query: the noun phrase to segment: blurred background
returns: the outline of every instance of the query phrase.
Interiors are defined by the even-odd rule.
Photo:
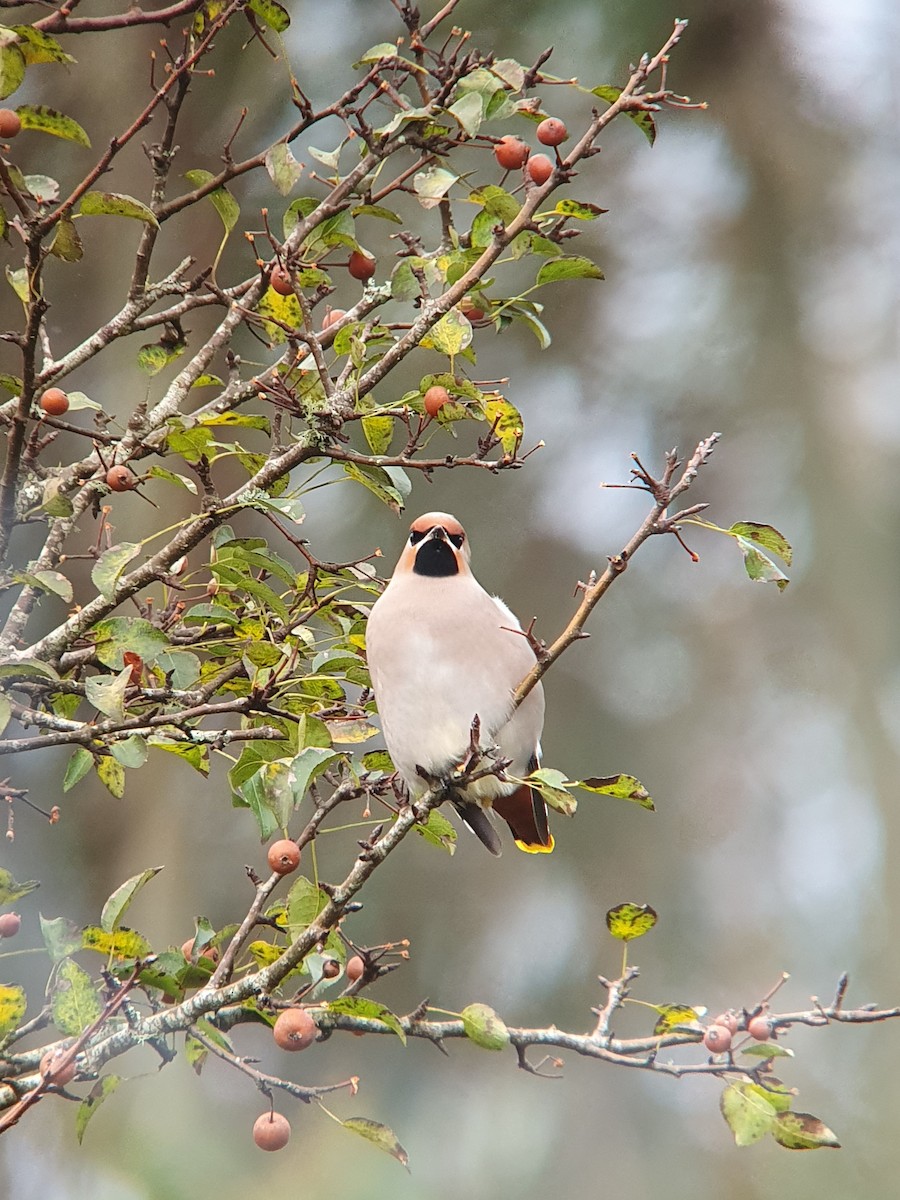
[[[724,437],[689,499],[710,501],[710,520],[773,522],[796,546],[788,590],[749,583],[730,540],[690,529],[695,565],[673,539],[647,545],[598,609],[588,641],[572,649],[547,678],[546,762],[574,777],[629,771],[647,786],[658,812],[586,795],[574,821],[555,820],[556,854],[492,859],[465,834],[453,859],[410,843],[374,879],[350,932],[362,944],[410,937],[412,960],[376,988],[376,998],[404,1013],[425,997],[451,1011],[477,1000],[494,1006],[508,1023],[584,1030],[621,953],[604,928],[605,910],[625,899],[654,905],[660,925],[633,949],[639,998],[721,1008],[753,1004],[787,970],[777,1009],[804,1009],[850,971],[849,1004],[900,1002],[897,767],[900,720],[895,477],[900,447],[896,89],[885,48],[899,43],[900,11],[891,0],[861,0],[849,9],[830,0],[692,0],[676,9],[657,0],[529,0],[463,0],[454,17],[479,46],[527,63],[554,44],[550,69],[588,85],[625,81],[629,62],[662,45],[676,15],[692,22],[671,63],[670,86],[710,105],[707,112],[662,113],[653,150],[630,122],[617,120],[570,193],[611,210],[573,248],[598,260],[608,277],[545,290],[549,351],[523,330],[479,334],[477,379],[507,376],[529,440],[547,442],[519,473],[453,472],[414,482],[408,513],[450,509],[468,526],[478,576],[549,640],[569,618],[574,585],[621,548],[649,508],[642,493],[599,488],[628,478],[632,451],[653,468],[673,444],[686,453],[714,429]],[[445,1059],[429,1045],[337,1036],[286,1064],[261,1030],[239,1031],[239,1049],[307,1084],[361,1076],[359,1096],[331,1098],[337,1116],[364,1115],[391,1125],[410,1154],[412,1175],[315,1111],[281,1100],[295,1128],[288,1150],[263,1158],[249,1132],[264,1104],[250,1082],[212,1061],[198,1080],[182,1060],[160,1072],[150,1051],[114,1064],[128,1078],[76,1146],[73,1107],[43,1102],[0,1145],[0,1190],[23,1200],[52,1196],[106,1200],[235,1200],[263,1182],[267,1192],[361,1200],[485,1200],[624,1193],[632,1200],[831,1200],[895,1198],[900,1025],[794,1031],[783,1079],[845,1144],[841,1153],[791,1154],[770,1141],[739,1151],[719,1114],[716,1080],[672,1080],[567,1057],[562,1080],[540,1080],[517,1071],[514,1058],[454,1043]],[[22,903],[18,947],[40,945],[38,911],[91,923],[116,884],[149,866],[166,865],[133,910],[134,924],[158,944],[185,940],[185,914],[204,912],[217,926],[238,918],[250,900],[242,863],[264,861],[249,814],[232,811],[223,772],[206,783],[177,762],[130,776],[122,802],[87,780],[66,800],[64,821],[52,830],[20,814],[15,844],[0,843],[0,864],[43,885]],[[295,72],[316,104],[334,96],[361,51],[400,32],[388,1],[296,2],[288,43]],[[55,105],[89,125],[95,147],[143,100],[143,64],[159,30],[129,34],[133,57],[111,62],[100,38],[77,39],[78,72],[40,67],[49,92],[22,97]],[[79,266],[56,264],[52,329],[61,353],[118,306],[136,229],[110,254],[108,223],[83,224],[87,255]],[[407,527],[360,489],[343,486],[311,492],[303,533],[322,557],[350,560],[380,546],[391,563]],[[250,102],[255,145],[285,129],[284,91],[263,98],[235,35],[232,75],[220,68],[182,140],[204,145],[210,170],[242,104]],[[125,416],[146,387],[129,343],[78,374],[77,386]],[[18,779],[56,803],[66,753],[15,764]],[[220,233],[209,212],[178,218],[184,246],[212,256]],[[46,960],[18,955],[3,964],[38,1006]],[[147,166],[136,150],[108,186],[143,195]],[[136,497],[124,497],[113,518],[128,536],[155,518]],[[323,877],[337,876],[353,842],[336,838],[319,854]],[[590,108],[561,88],[558,112],[575,130]],[[103,82],[103,111],[77,91],[92,63]],[[219,273],[249,274],[246,246],[235,247]],[[645,1009],[615,1022],[622,1034],[648,1029]],[[57,171],[72,179],[77,148],[60,144]],[[238,193],[248,212],[256,201],[250,184]]]

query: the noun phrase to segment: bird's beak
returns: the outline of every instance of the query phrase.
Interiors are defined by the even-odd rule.
[[[432,528],[427,536],[426,540],[431,539],[449,541],[448,536],[444,528],[438,525]]]

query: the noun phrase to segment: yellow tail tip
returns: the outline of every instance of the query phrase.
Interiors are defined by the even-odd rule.
[[[549,843],[546,845],[539,843],[528,843],[517,839],[515,843],[518,849],[529,854],[540,854],[552,852],[555,846],[555,841],[551,833],[549,839]]]

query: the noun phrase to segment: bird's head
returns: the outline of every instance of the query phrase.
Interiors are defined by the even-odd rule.
[[[457,519],[450,514],[439,512],[432,512],[419,517],[412,523],[408,540],[396,568],[396,573],[409,573],[429,577],[445,577],[470,573],[469,563],[470,555],[468,542],[464,529]]]

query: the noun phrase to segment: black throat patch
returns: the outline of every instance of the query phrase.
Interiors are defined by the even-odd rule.
[[[429,538],[418,548],[414,562],[413,572],[420,575],[435,577],[453,576],[459,573],[459,568],[456,556],[452,547],[443,538]]]

